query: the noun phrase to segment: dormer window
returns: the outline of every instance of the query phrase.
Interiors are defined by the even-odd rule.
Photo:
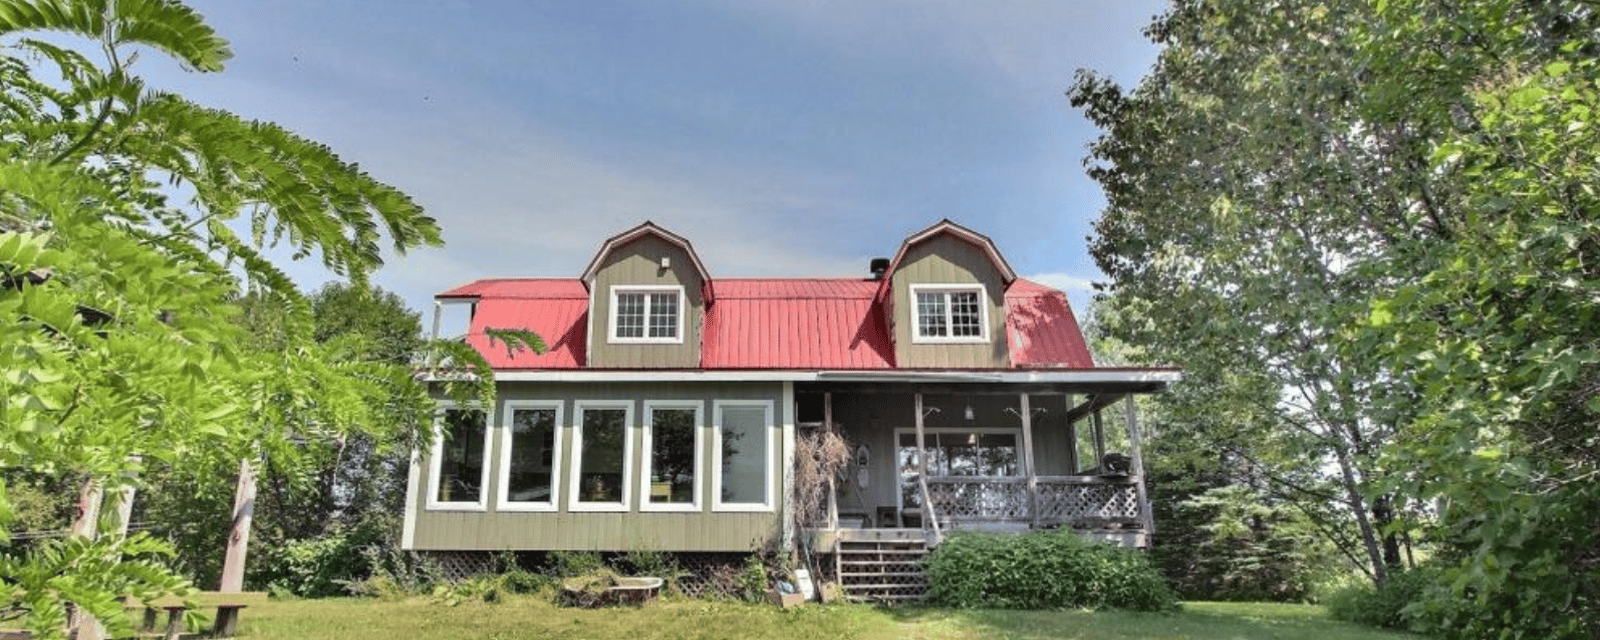
[[[653,286],[612,287],[610,343],[682,343],[683,290],[681,286]]]
[[[914,326],[914,341],[924,343],[979,343],[988,341],[988,326],[986,297],[983,285],[911,285],[911,294],[914,300],[912,315]]]

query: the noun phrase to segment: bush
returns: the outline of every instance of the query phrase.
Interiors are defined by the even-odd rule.
[[[368,577],[369,568],[360,548],[349,534],[335,533],[321,538],[289,541],[277,546],[264,549],[260,558],[253,563],[252,581],[263,585],[268,592],[305,597],[324,597],[342,595],[346,592],[345,585]]]
[[[1142,553],[1084,539],[1070,531],[1043,531],[1020,535],[962,532],[951,536],[924,560],[931,600],[945,606],[968,608],[1042,609],[1077,607],[1100,609],[1115,608],[1149,611],[1171,611],[1179,608],[1175,595]]]
[[[1375,588],[1369,580],[1339,588],[1326,597],[1325,605],[1331,618],[1370,626],[1400,629],[1422,630],[1423,624],[1406,608],[1429,599],[1430,591],[1440,581],[1441,573],[1436,567],[1424,566],[1411,571],[1392,570],[1383,588]]]
[[[598,553],[586,551],[555,551],[548,554],[546,570],[554,579],[571,578],[591,574],[601,570],[604,565],[602,558]]]
[[[759,554],[751,554],[747,559],[742,569],[735,578],[735,583],[740,598],[748,602],[760,602],[764,599],[769,582],[765,566]]]

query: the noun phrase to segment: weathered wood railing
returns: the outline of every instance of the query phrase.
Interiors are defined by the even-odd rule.
[[[990,522],[1077,526],[1081,528],[1103,528],[1113,522],[1120,528],[1136,528],[1142,520],[1136,482],[1124,477],[1078,476],[1037,476],[1030,491],[1029,478],[1023,477],[936,476],[926,478],[931,505],[941,520],[952,522]]]

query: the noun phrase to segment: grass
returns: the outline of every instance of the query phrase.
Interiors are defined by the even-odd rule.
[[[1319,606],[1249,603],[1186,603],[1183,614],[1067,611],[1024,612],[986,610],[964,611],[916,608],[886,609],[855,605],[827,606],[809,605],[790,610],[728,602],[673,600],[636,607],[583,610],[558,607],[541,598],[513,596],[498,605],[474,602],[452,607],[421,600],[391,601],[345,599],[278,601],[244,610],[241,640],[313,639],[386,640],[425,638],[442,640],[543,638],[715,639],[829,640],[838,639],[891,640],[903,638],[929,640],[1029,639],[1097,640],[1285,640],[1306,639],[1395,640],[1417,636],[1380,631],[1331,621]]]

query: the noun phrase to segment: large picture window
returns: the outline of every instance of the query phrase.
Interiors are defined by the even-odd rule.
[[[630,469],[629,460],[632,454],[629,434],[631,421],[632,403],[579,402],[576,409],[577,421],[574,435],[571,509],[581,511],[627,511],[630,495],[628,479]]]
[[[715,509],[725,511],[769,511],[774,508],[772,406],[771,402],[720,401],[715,403],[713,453],[715,461]]]
[[[682,343],[683,290],[681,286],[641,286],[637,287],[617,287],[612,290],[610,342],[661,343]]]
[[[447,408],[440,416],[431,457],[430,481],[428,509],[445,509],[483,510],[486,504],[485,494],[488,477],[486,455],[489,448],[489,433],[484,412],[470,409]]]
[[[703,484],[701,435],[701,402],[647,402],[645,406],[645,419],[643,429],[643,459],[648,468],[642,476],[641,509],[655,511],[698,511]]]
[[[512,511],[554,510],[559,463],[561,403],[508,402],[507,417],[502,427],[499,493],[497,509]]]
[[[1018,475],[1020,471],[1019,463],[1018,430],[983,429],[967,430],[930,430],[924,431],[924,440],[928,451],[927,472],[930,476],[962,476],[1005,477]],[[903,430],[898,433],[897,459],[903,508],[917,508],[921,506],[921,493],[918,478],[916,432]]]
[[[918,342],[984,342],[988,341],[986,299],[982,285],[913,285],[911,289],[913,301],[913,341]]]

